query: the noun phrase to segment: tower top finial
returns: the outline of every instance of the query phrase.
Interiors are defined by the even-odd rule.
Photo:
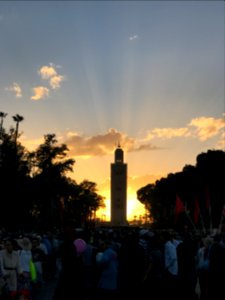
[[[122,147],[121,146],[120,141],[119,140],[117,143],[115,141],[115,146],[117,149]]]
[[[118,163],[123,163],[123,151],[119,142],[118,141],[117,147],[115,151],[115,162]]]

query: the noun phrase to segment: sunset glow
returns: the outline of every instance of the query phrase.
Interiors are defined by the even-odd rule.
[[[127,219],[128,221],[132,221],[135,219],[139,219],[140,217],[144,217],[145,213],[145,210],[144,205],[142,205],[136,198],[135,200],[135,195],[130,195],[128,196],[127,205]],[[111,200],[107,199],[105,201],[105,208],[100,208],[97,212],[96,217],[100,219],[102,221],[110,221],[110,201]]]
[[[68,156],[75,160],[73,171],[67,175],[79,183],[86,179],[97,184],[98,193],[105,197],[106,208],[98,210],[97,217],[110,220],[110,166],[114,159],[114,150],[119,141],[124,152],[124,161],[127,165],[127,218],[131,220],[145,214],[144,207],[137,199],[136,194],[137,190],[171,173],[180,172],[185,165],[195,165],[197,155],[210,149],[225,149],[224,131],[225,127],[224,110],[224,1],[0,1],[0,34],[1,38],[0,57],[0,110],[7,114],[3,126],[6,130],[15,125],[11,117],[17,113],[25,118],[19,125],[19,141],[29,150],[35,150],[43,141],[43,136],[47,134],[55,134],[59,144],[65,143],[68,147]]]

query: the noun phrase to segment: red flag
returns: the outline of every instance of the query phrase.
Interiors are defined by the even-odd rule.
[[[185,207],[183,203],[178,195],[176,195],[175,211],[175,223],[177,220],[177,218],[179,214],[185,211]]]
[[[211,231],[212,229],[212,215],[211,210],[210,195],[209,189],[207,186],[205,189],[205,202],[206,208],[208,211],[209,216],[210,220],[210,225],[209,223],[210,229]]]
[[[199,203],[197,198],[195,198],[194,209],[194,223],[197,224],[199,220],[200,214],[200,210]]]

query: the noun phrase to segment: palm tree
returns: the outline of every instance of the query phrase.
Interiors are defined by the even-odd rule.
[[[15,143],[17,140],[19,127],[19,123],[24,120],[24,117],[19,115],[20,114],[16,114],[16,115],[12,117],[15,122],[16,122],[15,137]]]
[[[1,117],[0,126],[0,135],[2,135],[3,125],[4,118],[8,115],[6,114],[8,113],[0,112],[0,119]]]

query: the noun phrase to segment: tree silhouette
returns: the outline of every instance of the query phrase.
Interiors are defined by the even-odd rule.
[[[17,145],[16,150],[15,147],[14,137],[9,133],[5,133],[3,142],[1,146],[1,154],[0,177],[1,186],[0,219],[0,224],[8,228],[12,228],[14,224],[14,226],[21,227],[23,221],[27,221],[29,207],[28,205],[30,197],[28,193],[29,189],[28,183],[29,179],[29,169],[26,156],[26,151],[24,147],[20,144]]]
[[[39,210],[38,216],[40,217],[39,222],[46,225],[52,226],[59,221],[59,203],[61,199],[66,197],[68,193],[68,188],[70,183],[66,175],[67,171],[72,171],[73,164],[76,162],[72,159],[66,159],[68,149],[65,144],[59,145],[57,140],[55,134],[48,134],[44,136],[44,143],[39,146],[36,151],[30,153],[30,157],[32,157],[31,162],[34,190],[35,190],[35,194],[33,198],[35,203],[36,211]]]
[[[181,227],[186,225],[193,229],[194,227],[201,229],[210,229],[211,227],[218,228],[221,218],[222,211],[225,204],[225,191],[224,187],[225,177],[225,152],[221,150],[209,150],[205,153],[200,153],[196,158],[196,165],[194,166],[188,165],[184,166],[183,170],[174,174],[168,174],[167,178],[162,178],[153,184],[149,184],[141,188],[137,192],[137,197],[140,202],[144,204],[149,213],[152,217],[154,221],[154,225],[160,227],[174,227],[174,212],[176,195],[178,194],[182,201],[185,205],[186,209],[184,213],[180,214],[177,226]],[[197,224],[193,224],[196,211],[196,200],[199,206],[199,216]]]
[[[85,180],[79,185],[67,175],[68,172],[73,171],[74,159],[68,157],[68,147],[64,144],[58,145],[57,139],[55,134],[48,134],[44,136],[44,141],[35,151],[29,152],[17,141],[19,124],[24,118],[18,115],[13,116],[14,121],[17,122],[16,130],[11,127],[7,133],[3,127],[3,120],[6,114],[0,113],[2,131],[4,131],[4,138],[1,147],[0,182],[1,186],[0,209],[0,227],[4,227],[10,230],[15,229],[43,229],[63,226],[66,221],[71,221],[79,226],[89,226],[93,220],[96,210],[103,205],[103,197],[97,193],[97,187],[96,183]]]
[[[17,142],[18,135],[19,129],[19,123],[23,121],[24,119],[24,117],[19,115],[19,114],[14,115],[16,116],[12,116],[13,120],[16,122],[15,137],[15,142]]]
[[[2,138],[3,128],[3,123],[4,119],[7,115],[7,113],[1,112],[0,113],[0,120],[1,118],[0,125],[0,135]]]

